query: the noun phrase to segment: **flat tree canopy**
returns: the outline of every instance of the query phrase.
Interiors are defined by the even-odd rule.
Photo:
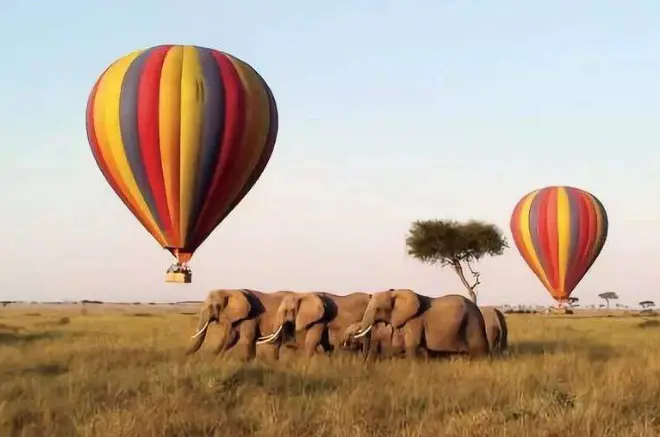
[[[408,254],[424,263],[431,264],[438,264],[442,267],[451,266],[455,271],[468,291],[472,300],[476,303],[477,297],[475,289],[480,283],[480,274],[473,269],[471,264],[486,256],[500,256],[508,246],[506,239],[501,231],[496,225],[476,220],[461,222],[453,220],[433,220],[419,220],[412,223],[406,242],[408,249]],[[472,285],[468,282],[462,266],[467,266],[474,279]]]
[[[639,305],[643,308],[655,307],[655,303],[653,301],[647,300],[645,301],[643,301],[639,302]]]
[[[619,298],[617,294],[614,292],[605,292],[598,295],[601,298],[607,300],[615,300]]]
[[[579,298],[575,297],[569,297],[567,300],[570,305],[571,303],[571,305],[579,301]]]
[[[609,310],[609,301],[619,299],[619,296],[614,292],[605,292],[598,295],[598,296],[606,301],[606,305]]]

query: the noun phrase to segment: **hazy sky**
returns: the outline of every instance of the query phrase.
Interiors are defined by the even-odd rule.
[[[610,233],[603,252],[573,295],[592,303],[600,291],[618,291],[626,304],[649,298],[659,301],[660,169],[660,4],[657,0],[437,1],[197,1],[187,6],[172,0],[31,2],[8,0],[0,1],[0,39],[3,43],[3,65],[0,71],[0,199],[4,199],[0,220],[1,299],[201,300],[210,288],[241,287],[348,292],[407,286],[430,296],[463,290],[453,272],[419,264],[405,253],[405,236],[411,221],[420,218],[478,218],[493,221],[503,228],[512,246],[502,257],[482,261],[481,303],[549,303],[553,302],[515,249],[507,223],[516,201],[529,190],[552,184],[574,185],[598,195],[609,213]],[[244,59],[260,72],[275,93],[280,115],[279,135],[270,164],[253,190],[197,251],[192,262],[193,284],[165,284],[163,273],[173,260],[138,223],[105,182],[89,150],[83,121],[87,96],[96,78],[112,60],[134,50],[164,43],[193,44],[221,49]]]

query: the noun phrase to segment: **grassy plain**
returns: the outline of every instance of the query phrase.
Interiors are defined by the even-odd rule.
[[[248,364],[217,360],[210,352],[216,340],[212,329],[205,344],[195,357],[182,356],[185,346],[194,330],[196,306],[167,307],[90,305],[84,311],[78,306],[29,306],[0,308],[0,436],[5,437],[112,437],[261,436],[265,437],[468,436],[582,436],[660,436],[660,324],[653,318],[601,314],[564,316],[507,315],[510,331],[511,351],[510,356],[469,362],[463,360],[411,362],[402,359],[364,365],[351,357],[317,357],[307,362],[285,354],[280,362],[271,363],[261,360]]]

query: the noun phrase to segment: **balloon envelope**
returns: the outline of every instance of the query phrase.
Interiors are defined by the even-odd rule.
[[[574,289],[592,265],[600,253],[606,240],[608,231],[608,218],[602,203],[593,195],[577,188],[565,186],[549,186],[526,194],[516,205],[511,217],[510,226],[516,246],[522,257],[546,288],[554,299],[560,302],[566,301]]]
[[[182,262],[187,262],[198,247],[214,229],[237,205],[260,177],[272,154],[278,130],[278,113],[272,92],[259,74],[248,64],[224,52],[202,47],[181,45],[163,45],[130,53],[111,64],[98,79],[89,95],[86,118],[88,140],[97,165],[113,190],[150,234]]]

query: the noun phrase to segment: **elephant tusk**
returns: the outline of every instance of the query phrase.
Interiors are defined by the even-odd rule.
[[[256,344],[261,344],[270,343],[275,340],[276,340],[282,330],[282,325],[280,325],[280,326],[274,333],[267,336],[261,337],[257,340]]]
[[[209,324],[209,321],[207,321],[203,327],[194,335],[191,337],[194,339],[200,336],[207,328]]]
[[[369,333],[372,328],[373,325],[369,325],[369,327],[368,327],[363,331],[354,335],[354,338],[360,338],[364,336],[368,333]]]

